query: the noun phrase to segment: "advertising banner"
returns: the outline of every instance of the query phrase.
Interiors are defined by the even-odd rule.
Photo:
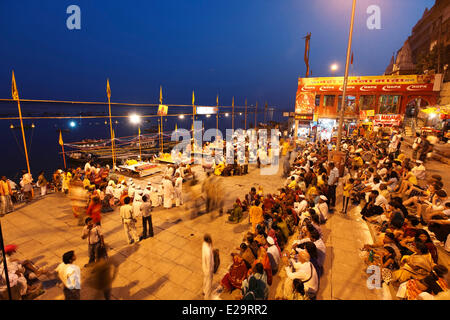
[[[399,76],[375,76],[349,77],[348,81],[347,90],[348,93],[354,93],[358,92],[362,93],[367,92],[377,92],[381,93],[398,92],[433,92],[434,88],[434,75],[403,75]],[[297,95],[302,92],[322,92],[326,95],[326,92],[336,92],[343,91],[343,77],[323,77],[319,78],[299,78]]]
[[[402,115],[398,114],[376,114],[374,120],[374,125],[392,125],[399,126],[401,123],[403,118]]]
[[[311,114],[311,116],[314,112],[315,102],[315,95],[314,93],[306,92],[297,92],[296,100],[296,104],[295,111],[296,115],[301,114]]]

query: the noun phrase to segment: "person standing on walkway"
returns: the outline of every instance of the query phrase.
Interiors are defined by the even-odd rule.
[[[44,175],[44,171],[42,171],[39,173],[38,180],[38,185],[40,188],[41,192],[41,196],[44,196],[46,194],[47,188],[48,183]]]
[[[133,215],[133,208],[130,204],[130,197],[126,197],[124,200],[124,204],[120,209],[120,215],[122,219],[122,223],[124,227],[124,230],[128,240],[129,245],[130,244],[139,242],[139,238],[137,234],[136,227],[135,225],[136,221],[135,217]]]
[[[32,183],[33,180],[32,175],[25,170],[22,170],[23,175],[22,177],[21,184],[23,188],[24,193],[26,198],[26,201],[27,203],[31,201],[33,196],[32,193],[33,192]]]
[[[149,237],[153,237],[154,236],[152,223],[152,214],[151,216],[152,208],[152,203],[151,203],[149,195],[145,194],[142,198],[142,202],[143,201],[140,208],[142,217],[143,232],[142,239],[145,239]],[[147,232],[147,224],[148,226],[148,235]]]
[[[328,179],[328,187],[329,209],[332,210],[334,209],[336,202],[336,189],[339,179],[339,171],[337,167],[336,168],[334,162],[329,162],[329,167],[330,171]]]
[[[208,234],[204,234],[204,240],[202,246],[202,260],[203,282],[203,289],[204,299],[206,300],[210,299],[212,288],[212,284],[214,269],[214,258],[212,242],[211,236]]]
[[[183,204],[182,186],[183,180],[183,179],[178,171],[175,175],[175,186],[174,190],[175,194],[175,204],[177,207]]]
[[[82,232],[82,239],[88,239],[88,250],[89,262],[84,266],[86,267],[90,265],[99,260],[100,256],[100,248],[104,242],[102,231],[100,226],[96,224],[92,218],[87,217],[85,221],[86,226],[84,228]]]
[[[163,200],[164,208],[168,209],[172,207],[173,203],[172,203],[174,191],[173,184],[169,177],[170,176],[165,176],[162,182],[163,190]]]
[[[64,263],[59,264],[56,270],[57,273],[64,286],[63,292],[64,294],[65,300],[80,300],[81,278],[81,274],[80,269],[77,265],[73,264],[76,259],[75,253],[72,249],[72,251],[65,252],[62,258]]]
[[[13,205],[11,197],[12,193],[12,190],[10,185],[7,180],[6,176],[2,176],[1,180],[0,181],[0,185],[1,205],[0,214],[5,214],[9,213],[13,211]]]
[[[259,205],[260,205],[260,201],[258,200],[259,199],[255,200],[254,205],[250,207],[249,213],[250,221],[252,225],[252,233],[256,235],[256,226],[259,224],[264,222],[264,217],[262,209]]]

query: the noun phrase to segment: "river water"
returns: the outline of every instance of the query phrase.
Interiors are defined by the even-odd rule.
[[[63,139],[65,144],[80,141],[84,139],[110,139],[110,133],[109,118],[82,119],[79,115],[108,116],[107,106],[101,105],[81,105],[30,103],[21,102],[22,116],[47,117],[70,116],[70,119],[23,119],[31,171],[35,180],[41,170],[45,170],[47,179],[51,179],[51,174],[55,169],[64,167],[59,140],[59,131],[63,129]],[[27,168],[23,146],[23,142],[19,119],[13,120],[0,120],[0,143],[4,151],[0,161],[0,175],[5,175],[18,183],[21,175],[20,171]],[[116,137],[138,135],[138,127],[131,123],[128,118],[113,118],[113,126]],[[183,128],[189,130],[192,125],[192,116],[185,116],[183,120],[176,116],[168,116],[163,118],[163,128],[165,132],[174,130],[176,124],[179,129]],[[128,107],[112,106],[112,115],[123,116],[134,113],[142,115],[153,115],[157,112],[155,107]],[[17,103],[0,103],[0,118],[18,117]],[[140,125],[142,134],[149,133],[145,130],[157,130],[159,117],[145,117]],[[205,129],[216,128],[216,116],[212,115],[208,118],[204,115],[196,115],[196,120],[202,120]],[[225,129],[232,127],[231,112],[227,118],[222,113],[219,117],[219,129],[225,133]],[[169,114],[192,113],[192,108],[186,107],[169,107]],[[235,111],[235,128],[244,128],[244,114]],[[247,118],[247,127],[254,125],[254,112],[249,112]],[[281,112],[274,112],[270,120],[277,121],[283,121]],[[263,121],[263,112],[258,112],[258,121]],[[71,122],[75,123],[74,127],[69,126]],[[66,152],[72,149],[64,147]],[[10,129],[12,124],[15,129]],[[66,161],[69,160],[66,154]],[[30,127],[34,123],[34,128]]]

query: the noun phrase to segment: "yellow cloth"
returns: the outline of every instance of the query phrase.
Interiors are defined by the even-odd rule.
[[[291,189],[295,189],[296,185],[297,187],[297,182],[294,180],[292,180],[291,183],[289,183],[288,187]]]
[[[317,188],[313,186],[311,186],[307,191],[306,196],[317,195],[318,195]]]
[[[85,188],[90,186],[90,180],[86,178],[83,180],[83,185]]]
[[[418,183],[416,176],[412,173],[410,173],[410,175],[408,179],[408,181],[414,185],[417,185]]]
[[[6,181],[0,180],[0,194],[5,195],[10,195],[10,187],[8,182]]]
[[[263,217],[263,211],[261,207],[257,206],[252,206],[249,211],[250,221],[252,223],[256,224],[261,222],[264,220]]]
[[[214,174],[220,176],[225,167],[224,163],[222,162],[220,162],[216,167],[214,171]]]
[[[350,197],[350,191],[352,188],[352,184],[350,183],[348,183],[344,186],[343,191],[343,196],[348,197]]]
[[[358,166],[362,166],[363,164],[363,159],[360,157],[355,157],[353,161],[354,161],[354,163]]]

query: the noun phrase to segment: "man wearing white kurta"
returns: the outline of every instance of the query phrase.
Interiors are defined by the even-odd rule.
[[[141,191],[139,185],[136,189],[135,194],[133,201],[133,216],[136,218],[141,216],[141,213],[140,208],[143,202],[142,197],[143,193],[142,189]]]
[[[212,240],[209,234],[205,234],[204,239],[202,246],[202,269],[204,277],[203,278],[203,289],[204,299],[209,299],[211,294],[212,289],[212,285],[214,266],[214,257],[213,253]]]
[[[183,204],[182,193],[182,185],[183,179],[178,172],[175,176],[176,176],[175,185],[175,190],[174,188],[175,194],[175,203],[177,207]]]
[[[171,180],[166,176],[163,180],[162,184],[163,188],[163,195],[164,207],[168,209],[172,207],[172,203],[174,191],[173,185]]]

